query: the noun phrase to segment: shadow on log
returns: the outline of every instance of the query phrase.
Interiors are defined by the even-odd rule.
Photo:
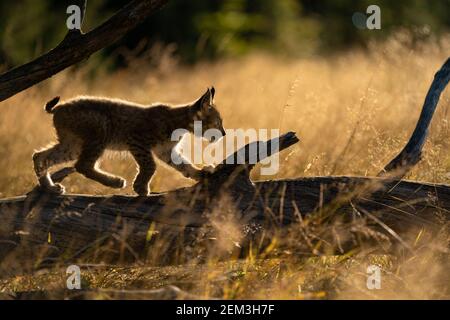
[[[411,139],[418,142],[417,148],[407,147],[392,163],[385,168],[381,177],[320,177],[273,181],[252,182],[248,176],[256,162],[290,147],[299,141],[296,135],[291,132],[268,141],[250,143],[219,164],[214,173],[203,172],[197,185],[147,197],[115,196],[59,195],[44,193],[37,189],[24,196],[0,200],[0,215],[2,219],[0,230],[0,256],[2,267],[11,272],[19,262],[31,261],[34,266],[75,261],[134,262],[171,263],[205,259],[213,254],[219,257],[245,255],[251,248],[263,251],[275,238],[294,241],[299,248],[297,254],[342,253],[365,244],[377,243],[383,249],[385,242],[398,244],[402,249],[410,250],[411,237],[415,238],[425,230],[433,236],[449,225],[450,187],[445,185],[421,183],[398,180],[398,176],[403,176],[419,157],[431,118],[441,94],[449,80],[450,64],[449,59],[437,74],[429,91],[417,127]],[[51,176],[54,181],[60,181],[73,172],[73,168],[65,168]]]

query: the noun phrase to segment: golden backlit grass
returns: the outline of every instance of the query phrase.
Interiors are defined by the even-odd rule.
[[[446,38],[438,42],[429,43],[412,48],[406,47],[394,39],[367,52],[354,51],[333,57],[321,57],[302,60],[285,60],[264,55],[255,55],[237,60],[203,63],[187,68],[166,63],[159,69],[145,69],[145,64],[135,69],[119,71],[109,75],[101,73],[86,81],[86,69],[68,70],[37,86],[1,103],[2,115],[0,122],[0,165],[3,173],[0,179],[0,193],[3,197],[22,194],[36,184],[32,169],[31,154],[54,140],[51,117],[43,111],[43,104],[56,95],[67,98],[82,94],[100,95],[147,103],[158,101],[182,103],[196,99],[210,84],[217,88],[216,102],[223,116],[225,128],[279,128],[281,132],[295,131],[302,141],[282,160],[279,175],[269,178],[327,175],[375,175],[404,144],[415,125],[427,90],[434,74],[448,56],[450,41]],[[432,123],[422,162],[415,168],[408,178],[421,181],[448,182],[450,167],[448,114],[450,94],[446,91],[443,95]],[[99,194],[124,192],[101,187],[97,183],[78,177],[65,183],[68,191]],[[135,173],[135,166],[131,159],[112,158],[106,156],[102,165],[106,170],[123,175],[130,181]],[[151,187],[155,191],[167,190],[188,182],[175,172],[168,177],[161,167]],[[132,193],[129,187],[125,192]]]
[[[401,34],[382,44],[373,46],[367,51],[354,50],[334,56],[288,60],[263,54],[255,54],[240,59],[224,60],[212,63],[200,63],[192,67],[179,66],[164,56],[155,68],[146,68],[145,62],[108,75],[100,71],[96,74],[87,66],[65,71],[42,84],[1,103],[0,132],[0,197],[24,194],[35,185],[31,157],[33,150],[43,147],[53,140],[51,117],[42,110],[45,102],[58,94],[64,99],[81,94],[98,95],[121,98],[143,103],[159,101],[181,103],[196,99],[210,84],[216,87],[216,103],[223,116],[225,128],[278,128],[281,132],[296,131],[301,142],[282,154],[280,172],[274,177],[260,177],[257,171],[252,174],[255,179],[269,179],[324,175],[375,175],[401,149],[415,125],[425,96],[434,74],[448,57],[450,50],[450,37],[413,44]],[[449,277],[441,277],[449,256],[441,263],[429,252],[418,251],[412,261],[403,261],[398,257],[345,256],[323,260],[255,259],[191,266],[155,268],[93,270],[86,274],[90,286],[156,288],[166,284],[174,284],[205,297],[244,298],[409,298],[449,298]],[[450,91],[446,90],[442,97],[432,123],[422,160],[406,178],[414,180],[445,183],[450,181],[449,125]],[[58,271],[50,271],[49,279],[41,275],[30,278],[19,277],[2,283],[0,290],[29,290],[63,285],[58,279]],[[132,193],[131,187],[118,191],[103,187],[75,174],[64,182],[67,191],[73,193],[112,194]],[[382,259],[387,281],[384,292],[370,292],[365,289],[365,267],[369,259]],[[159,165],[151,191],[164,191],[192,183],[173,171]],[[131,159],[105,156],[101,166],[106,170],[124,176],[130,182],[135,173],[135,165]]]

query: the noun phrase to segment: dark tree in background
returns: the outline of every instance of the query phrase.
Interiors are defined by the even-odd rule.
[[[145,38],[143,50],[158,42],[162,44],[174,44],[176,53],[184,62],[194,62],[200,59],[242,54],[254,49],[263,49],[278,53],[295,55],[300,54],[326,53],[345,49],[356,45],[363,46],[370,40],[384,38],[400,27],[407,28],[424,36],[428,34],[438,35],[450,29],[450,20],[447,15],[450,10],[450,0],[400,0],[396,1],[382,0],[375,1],[369,0],[356,1],[350,0],[171,0],[165,8],[111,48],[105,49],[109,55],[120,45],[133,49]],[[68,5],[76,3],[76,0],[1,0],[0,5],[0,64],[9,67],[23,63],[57,45],[66,32],[65,23],[67,16],[65,12]],[[87,13],[83,29],[87,31],[108,17],[129,1],[123,0],[89,0]],[[382,11],[382,30],[374,31],[357,29],[352,23],[353,12],[364,12],[369,4],[378,4]],[[120,66],[123,62],[117,55],[113,65]]]

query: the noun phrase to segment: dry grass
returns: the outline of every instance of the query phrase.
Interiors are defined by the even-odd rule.
[[[105,95],[146,103],[161,101],[180,103],[194,99],[211,83],[217,88],[216,100],[227,128],[278,128],[283,132],[294,130],[302,141],[284,156],[279,173],[274,178],[325,175],[374,175],[399,151],[406,141],[418,117],[423,100],[434,73],[446,59],[450,50],[450,38],[413,45],[401,34],[367,52],[354,51],[332,57],[285,61],[266,55],[254,55],[238,60],[202,63],[192,67],[179,67],[165,57],[156,69],[147,69],[141,65],[109,75],[100,74],[87,81],[88,67],[63,72],[50,80],[1,103],[2,115],[0,119],[0,193],[1,197],[23,194],[35,185],[30,156],[34,149],[44,146],[53,139],[51,119],[43,110],[44,103],[55,95],[67,98],[80,94]],[[272,259],[249,258],[245,260],[168,267],[92,268],[84,272],[85,284],[94,287],[137,288],[156,288],[170,283],[206,297],[252,298],[450,298],[448,256],[417,245],[415,255],[407,260],[397,257],[362,254],[310,259],[293,259],[287,253]],[[423,160],[406,178],[422,181],[448,183],[450,179],[449,127],[448,118],[450,95],[448,90],[443,95],[432,125]],[[59,270],[46,270],[32,277],[22,276],[0,282],[0,290],[28,290],[64,286],[64,273]],[[131,189],[116,191],[98,185],[79,176],[73,176],[64,183],[69,192],[98,194],[131,193]],[[166,168],[160,166],[152,185],[152,191],[164,191],[192,183]],[[365,286],[367,261],[374,261],[383,266],[383,290],[369,292]],[[131,159],[115,159],[105,158],[102,165],[105,170],[120,174],[130,180],[135,173],[135,166]],[[436,239],[435,247],[447,247],[448,238]],[[254,179],[260,178],[255,171]]]

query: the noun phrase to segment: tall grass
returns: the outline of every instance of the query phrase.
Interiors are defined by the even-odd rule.
[[[401,149],[415,125],[427,90],[435,72],[447,58],[450,51],[450,37],[414,44],[402,33],[382,44],[374,45],[367,51],[354,50],[339,55],[298,60],[284,60],[264,54],[254,54],[245,58],[198,64],[192,67],[181,66],[165,56],[158,62],[142,62],[111,74],[98,73],[93,77],[89,65],[65,71],[45,82],[1,103],[0,134],[0,197],[24,194],[36,184],[31,161],[33,150],[43,147],[54,139],[50,116],[43,111],[43,105],[55,95],[67,98],[82,94],[116,97],[143,103],[159,101],[182,103],[195,99],[210,85],[216,86],[216,103],[223,116],[225,128],[278,128],[281,132],[295,131],[302,141],[283,154],[279,173],[272,177],[261,177],[255,169],[253,179],[270,179],[325,175],[375,175]],[[373,256],[367,253],[323,258],[300,259],[291,257],[287,246],[277,255],[250,256],[246,259],[221,262],[210,260],[206,263],[167,267],[128,267],[85,270],[83,275],[89,287],[152,288],[173,283],[205,297],[250,298],[449,298],[448,253],[442,257],[442,251],[424,250],[419,245],[411,261],[391,256]],[[415,180],[444,183],[450,182],[449,126],[448,119],[450,95],[448,90],[443,95],[432,123],[422,160],[406,178]],[[30,277],[18,277],[0,281],[0,290],[25,290],[63,286],[63,275],[59,269]],[[118,191],[104,187],[75,174],[64,182],[69,193],[112,194],[132,193],[131,187]],[[193,183],[165,166],[159,166],[152,184],[152,191],[165,191]],[[102,162],[104,170],[120,174],[130,181],[135,173],[135,165],[131,159],[105,156]],[[365,286],[366,277],[365,268],[369,262],[383,265],[385,280],[382,291],[368,291]],[[436,238],[435,247],[447,248],[449,237]],[[275,239],[272,249],[278,246]]]

